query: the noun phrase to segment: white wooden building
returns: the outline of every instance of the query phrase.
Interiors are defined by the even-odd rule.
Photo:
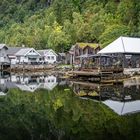
[[[49,90],[50,90],[54,89],[57,85],[58,84],[57,79],[57,77],[53,75],[48,75],[48,76],[44,78],[44,85],[43,83],[42,88]]]
[[[38,89],[42,88],[43,89],[50,90],[54,89],[57,85],[58,84],[57,79],[57,77],[53,75],[41,76],[29,76],[25,75],[27,76],[19,75],[10,75],[12,76],[8,79],[13,83],[15,83],[15,87],[18,87],[20,90],[25,91],[33,92]],[[3,81],[3,84],[5,84],[5,81]]]
[[[45,50],[38,50],[38,52],[41,56],[43,58],[39,61],[46,63],[47,64],[55,64],[57,60],[57,56],[59,56],[51,49],[47,49]]]
[[[22,64],[20,65],[25,64],[25,65],[28,64],[55,64],[57,61],[57,57],[58,55],[51,49],[42,50],[38,50],[38,51],[33,48],[19,47],[8,47],[4,44],[0,44],[0,65],[5,64],[6,64],[6,63],[10,65],[11,64],[13,66],[17,64]]]
[[[10,60],[11,64],[31,64],[38,63],[41,56],[34,48],[25,48],[21,47],[23,48],[9,48],[8,52],[8,56]]]

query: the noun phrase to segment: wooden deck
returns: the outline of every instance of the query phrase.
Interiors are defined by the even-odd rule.
[[[98,69],[87,70],[73,71],[69,72],[70,76],[75,79],[76,78],[82,79],[86,81],[99,82],[105,83],[118,82],[123,80],[124,79],[128,78],[129,76],[123,74],[123,69],[121,68],[117,68],[119,69],[100,69],[102,70]]]
[[[74,71],[70,72],[71,74],[79,76],[92,76],[90,75],[95,76],[99,75],[99,72],[97,70],[92,70],[94,71]]]
[[[102,86],[106,86],[111,85],[109,86],[113,85],[113,83],[105,84],[100,83],[102,84],[99,83],[93,83],[89,82],[77,81],[70,81],[74,84],[77,84],[83,86],[95,88],[98,88]]]
[[[121,68],[114,68],[116,69],[110,68],[107,68],[103,69],[85,69],[68,72],[71,74],[79,76],[97,76],[108,75],[112,75],[114,73],[123,73],[123,69]]]

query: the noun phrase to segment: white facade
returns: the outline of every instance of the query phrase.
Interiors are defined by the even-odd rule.
[[[38,89],[41,88],[47,89],[48,90],[52,90],[56,85],[57,87],[58,82],[57,81],[57,77],[53,75],[43,76],[39,76],[38,78],[38,76],[35,78],[31,76],[17,75],[10,75],[12,76],[7,78],[9,79],[4,79],[0,80],[0,85],[4,84],[3,85],[7,82],[5,81],[9,81],[15,84],[14,85],[14,86],[19,88],[20,89],[24,91],[28,91],[33,92]]]
[[[26,64],[30,64],[36,62],[38,62],[41,55],[33,48],[22,48],[20,49],[16,52],[12,54],[10,54],[8,55],[10,60],[10,63],[13,65],[17,64],[21,64],[25,63]]]
[[[16,54],[17,63],[29,63],[29,64],[33,62],[37,62],[40,56],[40,55],[35,49],[31,48],[26,48],[19,50]]]
[[[27,58],[24,56],[17,56],[15,61],[17,62],[15,63],[28,63],[28,58]]]
[[[47,52],[45,52],[45,57],[44,58],[45,62],[52,64],[56,62],[56,55],[51,51]]]
[[[57,54],[51,49],[47,49],[49,50],[38,50],[38,51],[41,55],[43,58],[44,62],[48,64],[52,64],[56,63],[57,59]]]
[[[17,62],[16,56],[12,57],[10,57],[10,63],[13,65],[15,65]]]
[[[16,56],[11,58],[10,59],[12,65],[18,64],[27,63],[29,62],[29,61],[28,57],[24,56]]]
[[[52,90],[58,83],[57,84],[57,80],[56,76],[50,75],[52,76],[49,76],[45,77],[44,82],[44,86],[42,87],[48,90]]]
[[[57,54],[51,49],[43,50],[39,50],[37,51],[33,48],[21,48],[13,47],[12,49],[12,47],[7,50],[9,50],[7,54],[9,58],[10,62],[12,65],[19,64],[34,64],[32,63],[41,64],[52,64],[56,63],[57,59]]]

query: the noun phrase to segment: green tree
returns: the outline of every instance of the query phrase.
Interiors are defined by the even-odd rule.
[[[105,30],[102,34],[99,39],[100,39],[100,43],[101,42],[103,47],[107,45],[113,41],[117,38],[121,36],[126,36],[130,34],[130,30],[129,27],[128,27],[124,25],[113,25],[111,26],[106,29]]]

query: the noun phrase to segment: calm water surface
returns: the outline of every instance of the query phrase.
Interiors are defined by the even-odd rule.
[[[89,83],[85,81],[71,81],[67,79],[63,79],[61,76],[55,75],[44,74],[38,73],[40,74],[1,74],[0,81],[0,140],[68,140],[106,140],[110,139],[117,140],[115,139],[132,140],[139,140],[140,138],[140,78],[134,78],[115,84],[107,84]]]

